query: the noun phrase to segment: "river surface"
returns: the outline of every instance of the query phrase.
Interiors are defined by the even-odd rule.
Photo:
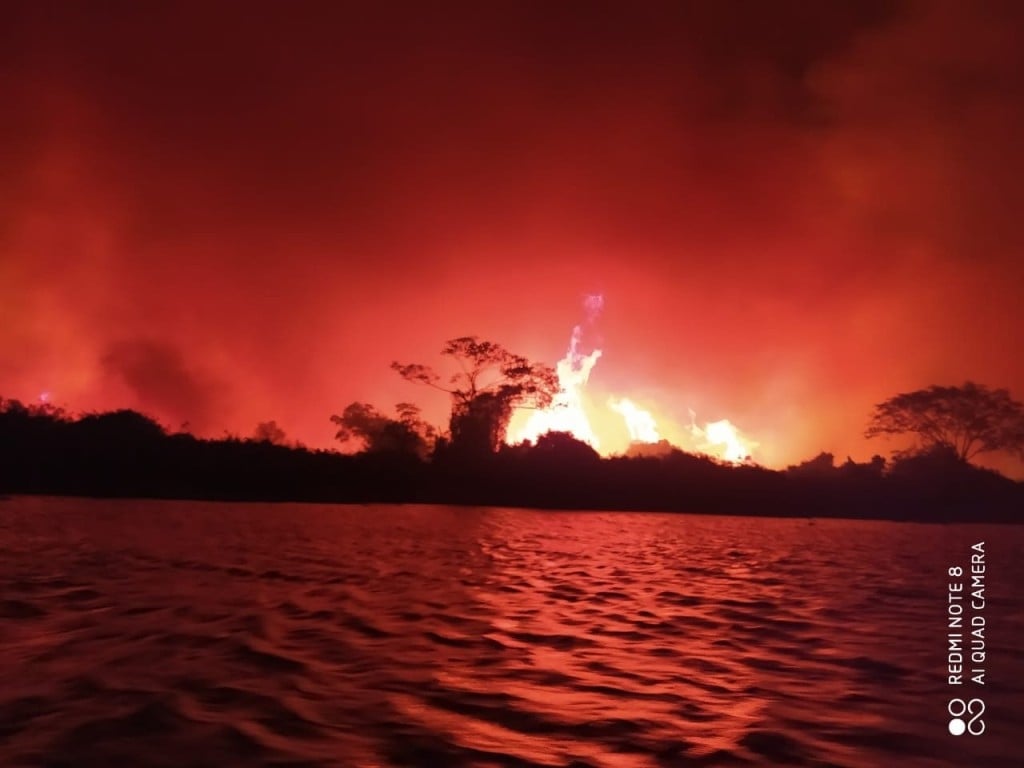
[[[0,766],[449,766],[615,768],[721,765],[909,766],[1021,766],[1024,759],[1024,527],[924,525],[850,521],[406,506],[331,506],[12,498],[0,504]],[[985,686],[947,684],[948,568],[970,566],[971,544],[985,541],[984,612],[986,645]],[[950,735],[948,704],[952,697],[983,700],[986,711],[970,725],[982,735]]]

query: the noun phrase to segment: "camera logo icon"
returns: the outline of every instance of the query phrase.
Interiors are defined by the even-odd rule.
[[[947,709],[952,718],[949,722],[948,727],[950,733],[955,736],[960,736],[966,733],[973,736],[981,735],[985,729],[985,723],[981,718],[985,710],[985,703],[980,699],[975,698],[965,702],[963,699],[955,698],[949,701]]]

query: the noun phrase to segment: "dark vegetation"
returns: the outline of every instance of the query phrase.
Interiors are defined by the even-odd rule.
[[[5,401],[0,408],[0,493],[240,500],[284,500],[330,502],[409,502],[591,509],[631,509],[713,513],[938,521],[1017,521],[1024,506],[1024,485],[965,462],[951,450],[939,447],[886,462],[835,464],[829,453],[781,472],[750,465],[732,466],[676,450],[663,455],[601,458],[588,446],[565,434],[551,433],[535,444],[510,447],[471,459],[442,447],[427,461],[406,450],[365,451],[351,455],[280,445],[263,438],[203,440],[187,434],[167,434],[154,420],[126,410],[71,418],[57,410]]]
[[[11,493],[132,497],[336,501],[407,501],[408,490],[417,487],[426,465],[416,457],[401,453],[345,455],[278,444],[264,438],[204,440],[188,434],[167,434],[159,424],[138,412],[123,410],[71,418],[59,410],[43,406],[26,407],[12,400],[0,405],[0,492]]]
[[[274,421],[259,424],[252,438],[201,439],[185,433],[171,434],[149,417],[127,410],[73,417],[59,409],[0,400],[0,493],[240,500],[280,500],[359,503],[394,502],[823,517],[842,517],[924,521],[1019,521],[1024,507],[1024,484],[968,463],[978,450],[1020,452],[1024,446],[1024,408],[1005,392],[969,383],[961,387],[937,387],[897,396],[876,406],[866,435],[902,434],[917,438],[916,444],[887,461],[878,455],[869,463],[836,463],[828,453],[780,472],[749,464],[736,466],[662,446],[636,446],[624,456],[602,459],[591,447],[564,433],[548,433],[534,444],[504,445],[505,432],[513,408],[549,406],[557,390],[557,378],[550,367],[534,364],[493,344],[468,337],[451,341],[442,352],[455,361],[458,372],[446,381],[425,365],[394,365],[405,379],[447,391],[452,399],[451,421],[444,434],[424,422],[417,407],[403,402],[393,418],[364,403],[354,403],[332,419],[343,444],[359,443],[360,451],[346,454],[285,445],[285,433]]]
[[[1004,451],[1024,456],[1024,405],[1012,399],[1006,389],[991,389],[968,381],[963,386],[932,386],[926,389],[897,395],[876,406],[866,433],[868,437],[895,435],[914,435],[925,449],[944,448],[966,462],[981,453]]]

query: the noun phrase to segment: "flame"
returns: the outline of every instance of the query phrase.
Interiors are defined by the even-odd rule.
[[[573,330],[566,356],[555,365],[561,389],[550,407],[532,412],[521,426],[511,425],[507,437],[508,444],[534,442],[542,435],[552,431],[567,432],[605,455],[611,452],[601,450],[601,443],[588,416],[586,388],[591,372],[602,355],[602,349],[595,349],[588,354],[581,352],[583,326],[577,325]],[[628,397],[610,397],[606,402],[606,412],[594,409],[596,417],[614,412],[624,423],[631,444],[667,444],[665,432],[670,432],[669,441],[674,443],[677,436],[679,447],[698,451],[728,462],[739,463],[750,460],[758,443],[747,437],[726,418],[697,426],[695,412],[690,409],[690,424],[681,430],[671,430],[668,426],[660,427],[653,413],[638,406]],[[603,296],[588,296],[585,302],[588,324],[592,324],[603,307]],[[606,423],[599,418],[598,425],[602,426]]]
[[[608,401],[608,406],[622,416],[625,421],[632,442],[656,443],[661,440],[654,417],[650,412],[639,408],[628,398],[617,399],[611,396]]]
[[[583,391],[592,370],[603,351],[596,349],[586,356],[579,351],[583,329],[577,325],[573,330],[567,355],[557,363],[556,369],[561,389],[551,406],[546,409],[532,412],[526,424],[507,441],[512,444],[527,441],[533,441],[550,431],[567,432],[599,451],[600,444],[591,426],[583,405]],[[601,297],[589,297],[588,310],[599,311]],[[595,305],[592,299],[597,299],[596,309],[592,309]]]
[[[704,442],[699,446],[704,452],[716,455],[729,462],[740,463],[749,460],[758,444],[747,438],[727,419],[705,424],[703,429],[691,422],[690,430],[694,437]],[[691,410],[691,420],[695,415]]]

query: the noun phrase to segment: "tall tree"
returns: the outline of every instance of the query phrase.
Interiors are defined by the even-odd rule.
[[[1024,456],[1024,405],[1012,399],[1007,389],[991,389],[969,381],[961,386],[937,386],[898,395],[876,405],[865,435],[870,438],[882,435],[915,435],[922,450],[945,448],[953,450],[964,462],[983,452],[1006,451]]]
[[[459,370],[446,381],[430,367],[425,365],[393,363],[392,368],[408,381],[427,385],[448,393],[452,400],[450,427],[452,448],[474,454],[494,452],[504,440],[513,409],[523,407],[544,408],[550,405],[559,389],[557,373],[551,365],[532,362],[520,355],[513,354],[499,344],[470,336],[449,340],[440,353],[454,360]]]

